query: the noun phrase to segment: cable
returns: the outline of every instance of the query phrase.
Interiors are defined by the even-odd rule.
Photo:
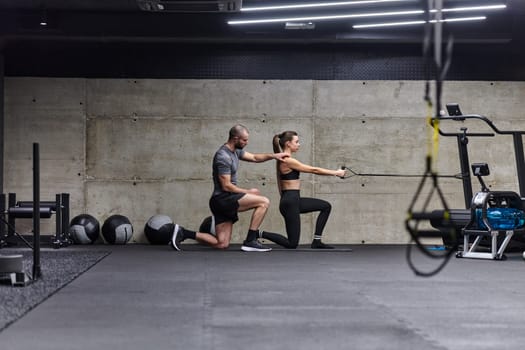
[[[392,173],[388,174],[384,173],[383,174],[375,173],[359,173],[355,171],[351,168],[347,166],[342,166],[341,169],[345,170],[345,174],[342,179],[350,178],[354,176],[383,177],[414,177],[418,178],[425,177],[430,177],[430,174],[400,174]],[[462,179],[465,177],[460,173],[453,175],[436,175],[437,177],[448,178]]]

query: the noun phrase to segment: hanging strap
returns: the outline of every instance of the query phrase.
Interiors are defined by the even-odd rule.
[[[433,104],[430,95],[430,82],[427,78],[424,98],[427,105],[427,125],[431,125],[427,141],[427,153],[425,161],[425,172],[418,186],[410,204],[405,222],[405,226],[410,236],[411,242],[414,242],[419,251],[428,257],[441,260],[437,267],[430,271],[426,272],[417,268],[412,261],[412,245],[408,244],[406,257],[409,265],[416,275],[428,277],[439,273],[448,262],[457,249],[457,233],[450,221],[450,210],[438,182],[438,177],[434,162],[437,161],[439,146],[439,122],[441,110],[441,103],[442,83],[450,64],[452,40],[449,41],[446,64],[442,68],[441,59],[442,31],[441,21],[442,0],[429,0],[427,12],[428,18],[424,42],[424,55],[428,63],[432,62],[436,69],[436,94],[435,117],[432,117]],[[423,243],[422,238],[442,238],[447,235],[454,245],[440,252],[431,250]],[[431,8],[436,10],[434,30],[434,61],[429,60],[430,32],[431,24],[430,12]],[[445,232],[420,228],[422,223],[437,219],[441,220],[447,228]],[[442,211],[429,211],[429,205],[434,195],[437,195],[443,209]],[[424,187],[429,187],[429,192],[425,197],[423,193]],[[421,209],[415,210],[417,204]],[[431,178],[431,182],[426,181]]]

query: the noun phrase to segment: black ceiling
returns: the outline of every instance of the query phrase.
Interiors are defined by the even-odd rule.
[[[103,57],[113,55],[114,61],[130,60],[134,54],[136,63],[144,61],[151,66],[163,58],[166,66],[173,59],[198,47],[199,58],[211,47],[210,53],[220,47],[220,57],[226,60],[232,55],[222,47],[234,47],[233,51],[238,55],[240,50],[257,50],[262,47],[275,52],[291,51],[304,53],[313,46],[317,55],[332,49],[329,60],[337,60],[333,50],[351,50],[355,46],[364,45],[374,49],[376,53],[384,48],[406,50],[407,46],[417,47],[419,53],[425,26],[417,26],[404,29],[399,28],[358,30],[351,27],[359,20],[314,21],[315,28],[310,30],[286,30],[283,23],[242,26],[228,25],[227,21],[254,17],[246,12],[196,12],[144,11],[139,8],[138,2],[145,1],[175,3],[181,0],[0,0],[0,52],[4,52],[7,74],[56,74],[67,61],[78,60],[85,66],[83,56],[89,55],[90,65],[97,61],[97,70],[117,70],[120,66],[116,62],[108,69]],[[499,57],[513,57],[512,62],[521,71],[520,76],[524,76],[520,57],[525,58],[525,0],[443,0],[444,7],[480,4],[507,4],[507,9],[487,12],[487,21],[443,24],[444,38],[453,34],[456,52],[469,51],[469,61],[487,52],[500,61],[502,66],[508,66],[508,59]],[[395,3],[367,5],[367,11],[381,11],[387,8],[398,10],[418,8],[426,9],[428,0],[406,0]],[[243,0],[243,7],[303,2],[298,0]],[[271,12],[271,16],[284,15],[311,15],[313,10],[289,11]],[[348,8],[335,8],[329,12],[339,14]],[[40,26],[40,20],[45,15],[48,26]],[[195,54],[187,57],[185,62],[192,63]],[[246,55],[238,60],[253,59]],[[38,72],[38,61],[44,67]],[[71,70],[63,75],[75,75]],[[199,1],[185,0],[186,4]],[[90,76],[90,71],[81,73]],[[259,58],[258,64],[266,58]],[[237,0],[216,0],[221,1],[241,1]]]
[[[315,30],[286,30],[283,23],[242,26],[231,26],[226,23],[230,19],[250,18],[249,14],[229,12],[199,13],[149,12],[140,10],[136,0],[1,0],[0,5],[0,33],[4,44],[14,41],[55,40],[74,41],[135,42],[265,42],[298,42],[302,43],[325,42],[335,43],[364,42],[382,43],[420,41],[422,31],[421,27],[406,29],[394,29],[356,30],[350,26],[359,20],[321,21],[315,22]],[[456,6],[475,3],[496,4],[503,3],[507,5],[506,9],[487,13],[487,20],[476,23],[458,23],[444,26],[445,31],[453,32],[457,42],[509,43],[523,42],[525,35],[525,0],[444,0],[444,6]],[[412,2],[371,5],[373,9],[381,10],[386,7],[400,9],[426,6],[426,0]],[[266,0],[243,0],[243,7],[267,4],[273,2]],[[49,25],[43,27],[38,24],[44,12]],[[282,13],[288,16],[298,11],[288,11]],[[336,8],[336,14],[346,9]],[[298,0],[290,0],[285,3],[292,3]],[[276,1],[281,4],[286,1]]]

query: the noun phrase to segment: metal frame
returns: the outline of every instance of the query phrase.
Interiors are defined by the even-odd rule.
[[[525,157],[522,138],[525,133],[525,131],[517,131],[501,130],[496,127],[491,120],[484,116],[474,114],[470,115],[448,116],[439,117],[439,120],[444,120],[463,121],[467,119],[475,119],[480,120],[487,124],[495,133],[467,133],[467,128],[461,128],[461,133],[446,133],[439,129],[440,136],[455,136],[458,140],[459,157],[463,179],[464,196],[466,208],[470,208],[470,203],[472,199],[472,186],[469,165],[467,143],[468,145],[468,137],[493,137],[497,134],[502,135],[511,135],[513,139],[513,143],[516,163],[516,168],[519,187],[519,193],[521,197],[525,197]]]
[[[40,201],[40,218],[50,218],[52,214],[55,214],[56,230],[51,242],[54,248],[58,248],[69,245],[71,243],[68,238],[69,216],[70,218],[69,203],[70,193],[61,193],[56,195],[55,201]],[[5,194],[0,194],[0,207],[2,215],[7,215],[7,220],[9,224],[6,236],[4,223],[0,223],[0,240],[5,245],[13,244],[12,239],[16,236],[14,232],[16,228],[16,218],[32,218],[34,211],[34,201],[17,201],[15,193],[8,193],[8,205],[6,209],[5,204]]]
[[[492,260],[505,260],[504,252],[511,239],[514,234],[513,230],[502,231],[496,230],[487,232],[485,231],[469,230],[464,232],[464,237],[463,250],[457,253],[456,257],[461,258],[487,259]],[[491,245],[490,252],[478,252],[479,244],[484,236],[491,236]],[[505,233],[505,238],[498,248],[497,240],[500,234]],[[469,247],[470,237],[471,235],[476,237],[473,243]]]

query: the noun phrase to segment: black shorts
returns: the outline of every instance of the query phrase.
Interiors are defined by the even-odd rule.
[[[239,205],[238,201],[246,194],[242,193],[235,193],[226,192],[210,197],[209,204],[211,211],[215,218],[215,225],[220,224],[226,222],[230,222],[235,223],[238,219],[238,211]]]

